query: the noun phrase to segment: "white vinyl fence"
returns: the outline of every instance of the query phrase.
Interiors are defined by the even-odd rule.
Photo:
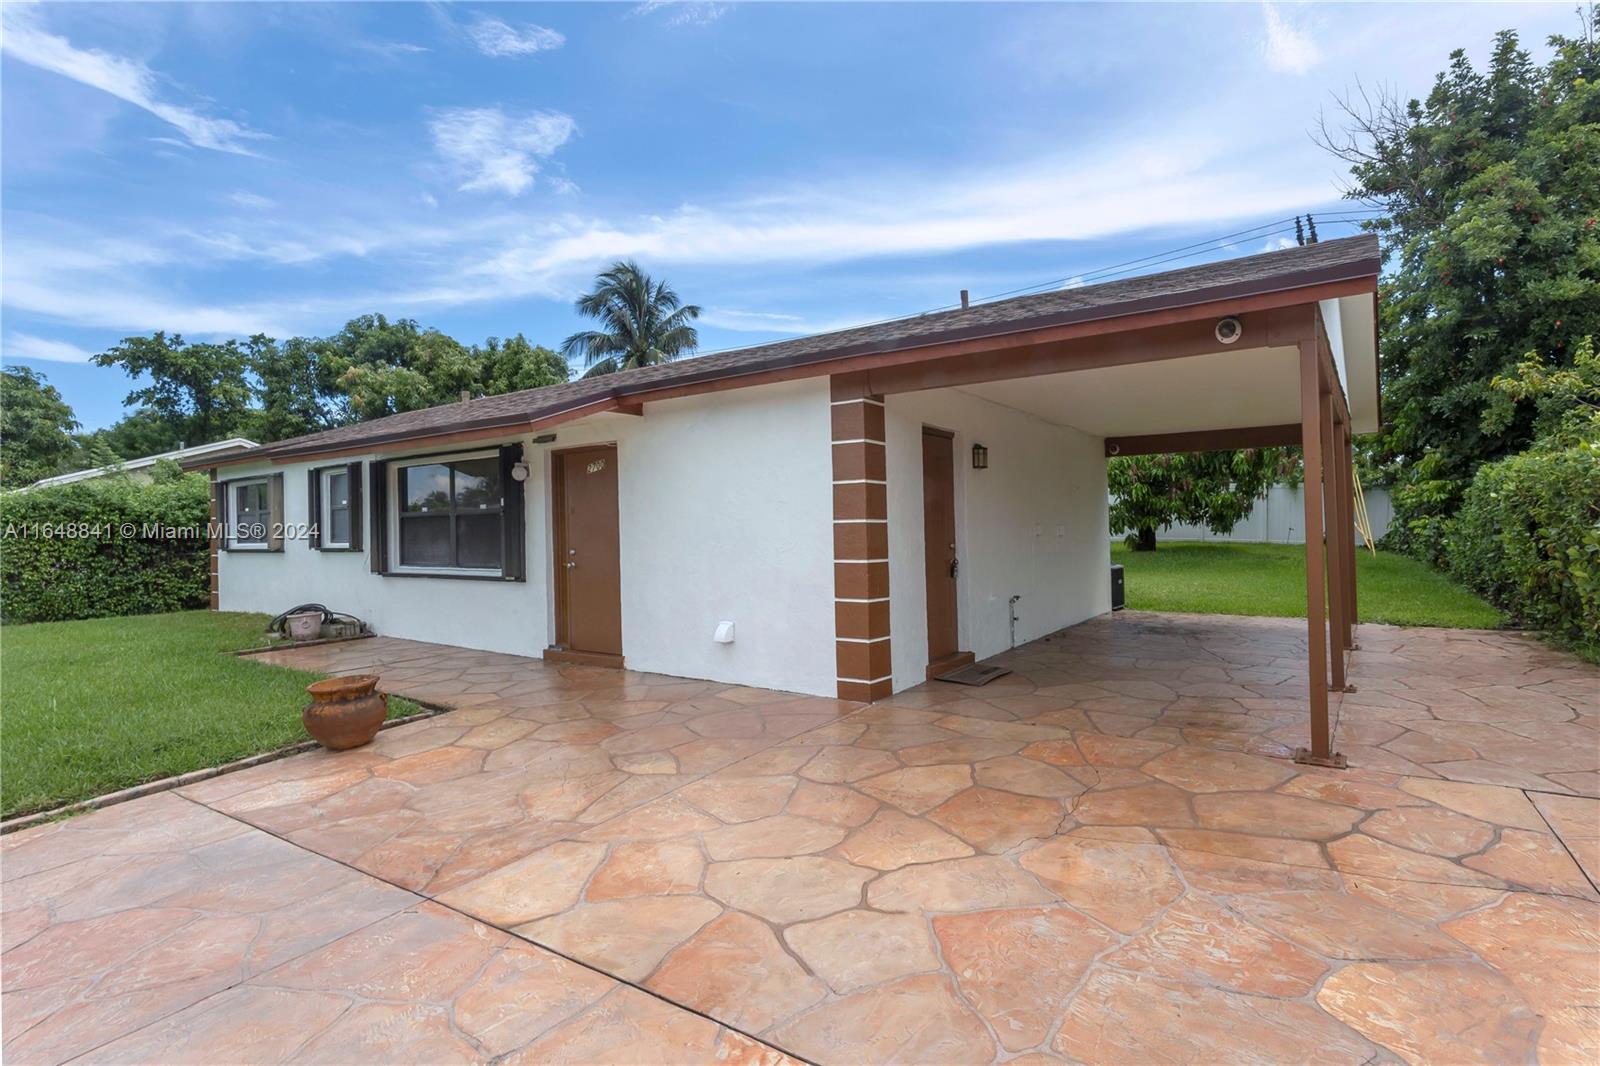
[[[1258,501],[1250,514],[1236,525],[1231,533],[1218,535],[1203,527],[1177,523],[1168,530],[1158,530],[1157,540],[1222,541],[1301,544],[1305,541],[1303,502],[1300,488],[1275,484],[1263,500]],[[1381,538],[1387,530],[1394,513],[1387,488],[1376,486],[1365,489],[1364,496],[1375,539]],[[1357,544],[1363,543],[1358,532]]]

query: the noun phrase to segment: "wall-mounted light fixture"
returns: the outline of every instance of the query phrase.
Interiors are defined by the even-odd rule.
[[[988,449],[980,443],[974,443],[972,447],[972,467],[975,469],[988,469]]]

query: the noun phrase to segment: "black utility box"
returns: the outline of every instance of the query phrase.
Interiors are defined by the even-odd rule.
[[[1111,568],[1111,606],[1113,611],[1123,609],[1125,605],[1124,576],[1124,566],[1115,563]]]

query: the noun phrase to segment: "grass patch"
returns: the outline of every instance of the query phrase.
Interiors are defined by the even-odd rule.
[[[1304,617],[1306,609],[1305,556],[1302,545],[1227,543],[1163,542],[1154,553],[1136,553],[1119,543],[1112,546],[1112,561],[1125,567],[1127,607],[1138,610],[1291,617]],[[1357,555],[1357,600],[1359,621],[1403,625],[1466,628],[1494,628],[1504,624],[1504,615],[1478,597],[1415,559],[1383,551],[1375,556],[1363,549]]]
[[[193,612],[7,626],[0,631],[0,813],[7,817],[74,802],[150,780],[209,767],[306,740],[300,713],[309,699],[303,688],[321,676],[233,656],[233,651],[266,645],[264,614]],[[390,718],[418,712],[417,705],[391,698]]]

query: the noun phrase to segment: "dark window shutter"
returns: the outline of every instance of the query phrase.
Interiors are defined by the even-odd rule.
[[[517,444],[499,449],[500,478],[502,487],[502,575],[507,580],[524,581],[526,577],[525,556],[525,500],[524,483],[512,477],[513,467],[522,460],[522,447]]]
[[[387,477],[387,462],[375,461],[368,464],[370,495],[369,511],[372,530],[369,555],[371,572],[381,574],[386,573],[388,569]]]
[[[348,483],[350,523],[349,550],[360,551],[363,546],[362,532],[363,528],[362,489],[361,479],[362,473],[362,462],[348,463]]]
[[[269,477],[269,513],[268,550],[280,552],[283,550],[284,496],[284,474],[276,473]]]
[[[219,541],[220,550],[227,551],[231,550],[229,543],[229,498],[231,490],[231,483],[226,481],[218,481],[213,485],[216,496],[216,519],[221,533]]]
[[[320,533],[320,524],[322,516],[321,495],[321,478],[319,469],[313,468],[308,471],[307,515],[308,527],[308,547],[314,550],[320,550],[322,541]]]

